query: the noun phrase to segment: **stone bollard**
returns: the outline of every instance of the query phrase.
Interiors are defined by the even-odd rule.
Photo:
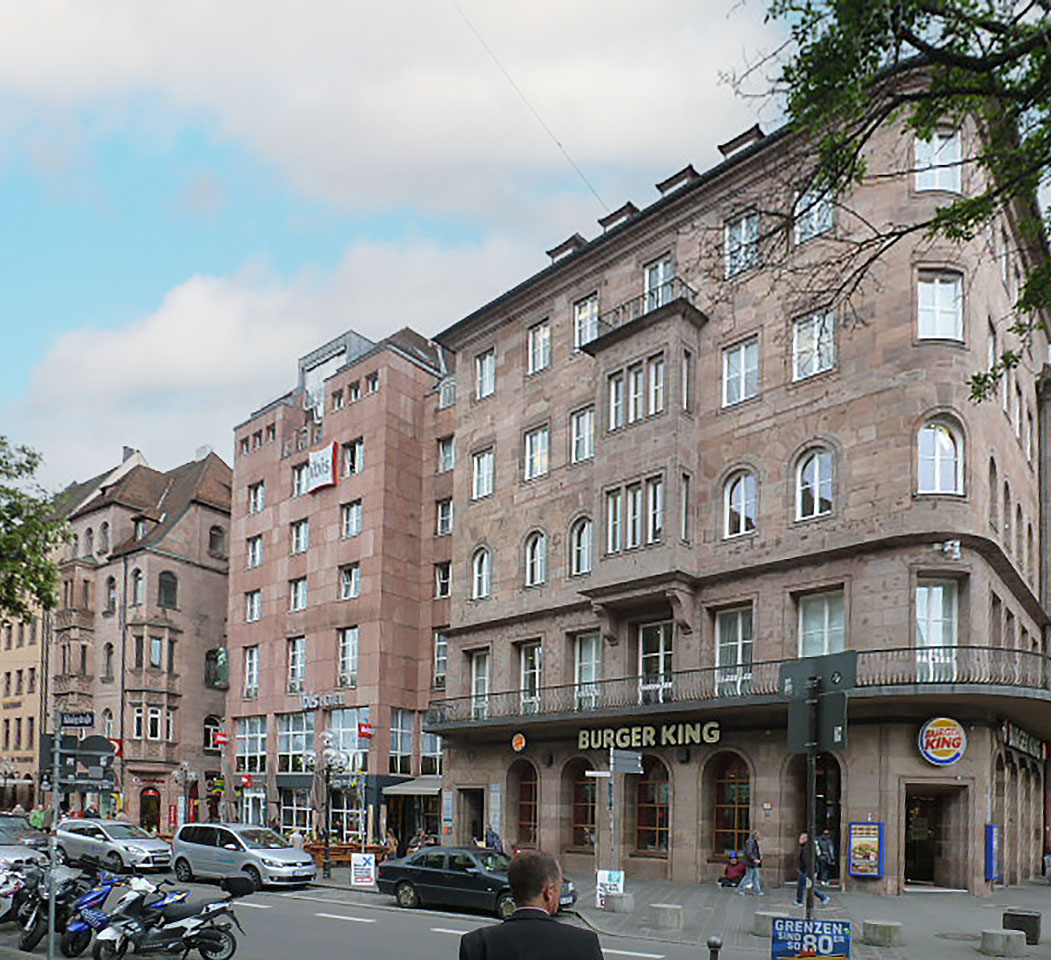
[[[863,920],[862,925],[862,942],[869,945],[887,947],[903,945],[904,941],[902,923],[891,921]]]
[[[783,918],[787,919],[791,918],[791,914],[785,912],[771,911],[756,911],[753,917],[753,927],[752,932],[754,936],[761,937],[768,939],[772,939],[772,933],[773,921],[779,918]]]
[[[1026,940],[1025,935],[1022,931],[1004,930],[982,930],[981,935],[981,943],[978,951],[985,955],[999,957],[1022,957],[1026,955]]]
[[[707,945],[709,949],[709,960],[719,960],[719,955],[722,945],[722,941],[720,937],[716,936],[712,936],[707,939]]]
[[[683,907],[678,904],[650,903],[651,919],[651,926],[658,929],[682,930],[684,926],[684,914]]]
[[[608,893],[605,896],[603,909],[608,912],[625,913],[633,913],[635,909],[634,898],[634,893]]]

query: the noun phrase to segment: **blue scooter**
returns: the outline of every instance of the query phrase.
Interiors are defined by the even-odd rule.
[[[102,869],[99,876],[98,884],[75,901],[60,942],[60,948],[65,956],[71,958],[77,957],[90,945],[93,929],[103,929],[108,923],[108,917],[101,909],[112,890],[123,882],[123,878]]]

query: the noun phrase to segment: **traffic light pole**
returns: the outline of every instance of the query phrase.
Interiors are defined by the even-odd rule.
[[[807,746],[807,789],[806,806],[807,840],[804,861],[807,875],[806,894],[806,919],[813,919],[814,904],[815,864],[816,796],[816,762],[819,737],[818,722],[821,682],[820,677],[810,677],[807,682],[807,699],[809,730]]]

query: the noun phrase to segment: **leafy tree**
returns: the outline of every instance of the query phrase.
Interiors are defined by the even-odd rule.
[[[0,435],[0,617],[27,619],[33,616],[35,607],[49,609],[54,606],[58,579],[57,566],[51,558],[52,550],[65,539],[65,522],[55,511],[54,503],[32,479],[42,460],[40,454],[25,446],[12,446],[6,437]]]
[[[927,139],[943,124],[975,123],[979,135],[959,160],[974,188],[918,223],[874,227],[841,276],[841,286],[849,291],[888,250],[905,237],[918,235],[958,242],[974,239],[986,227],[1009,217],[1026,274],[1015,305],[1012,329],[1027,343],[1037,324],[1045,324],[1051,310],[1051,266],[1046,247],[1048,211],[1040,209],[1039,193],[1051,172],[1051,0],[772,0],[767,16],[788,26],[785,45],[748,71],[752,77],[776,64],[773,93],[781,97],[792,127],[816,147],[819,159],[815,182],[838,196],[867,178],[865,147],[882,126],[895,121]],[[1020,352],[1005,351],[988,370],[973,375],[970,385],[975,400],[991,395],[1005,370],[1019,364]]]

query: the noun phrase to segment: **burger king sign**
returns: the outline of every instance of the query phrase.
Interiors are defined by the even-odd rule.
[[[944,716],[928,720],[919,731],[918,745],[921,755],[929,762],[937,766],[947,766],[955,763],[963,757],[967,744],[966,734],[962,725],[956,720]]]

